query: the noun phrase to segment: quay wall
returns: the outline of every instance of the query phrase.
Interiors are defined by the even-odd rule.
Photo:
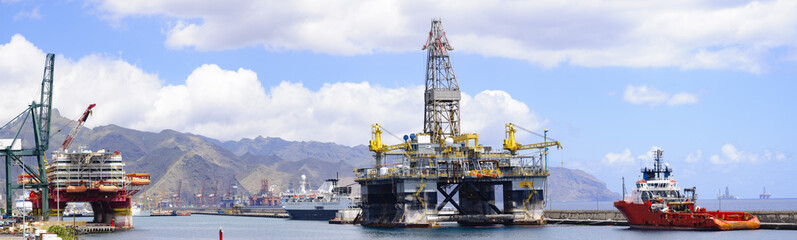
[[[582,220],[619,220],[626,221],[626,219],[618,210],[545,210],[545,217],[548,219],[559,219]],[[748,211],[760,219],[758,220],[763,223],[786,223],[797,224],[797,211]]]
[[[547,210],[543,213],[546,219],[553,219],[562,220],[566,219],[573,220],[587,220],[610,221],[626,221],[625,217],[617,210]],[[797,211],[747,211],[757,217],[761,223],[774,223],[797,224]],[[241,208],[242,215],[262,215],[260,216],[273,215],[280,216],[286,214],[284,209],[280,208]],[[226,212],[227,209],[215,208],[171,208],[170,210],[210,213],[218,213],[219,210]]]
[[[283,208],[248,208],[244,207],[239,210],[244,213],[253,213],[274,214],[278,214],[283,213],[287,214]],[[223,211],[225,212],[229,210],[229,208],[164,208],[162,209],[170,211],[174,210],[179,212],[186,211],[194,213],[195,212],[211,212],[216,213],[219,211]]]

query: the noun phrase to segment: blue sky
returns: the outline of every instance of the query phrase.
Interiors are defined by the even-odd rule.
[[[757,197],[764,185],[776,197],[797,197],[797,192],[789,183],[795,180],[794,126],[797,53],[797,4],[785,1],[679,1],[663,3],[645,3],[617,1],[494,1],[489,3],[462,1],[425,3],[421,1],[235,1],[219,4],[214,1],[58,1],[6,0],[0,1],[0,87],[8,99],[0,104],[0,119],[10,119],[37,95],[45,52],[57,53],[55,105],[64,115],[77,117],[90,102],[99,104],[88,126],[112,124],[148,131],[172,129],[228,140],[261,135],[296,140],[332,141],[348,145],[366,144],[371,123],[378,122],[394,133],[405,134],[422,130],[422,90],[425,62],[424,45],[432,17],[441,17],[454,50],[452,60],[464,97],[462,114],[464,131],[481,133],[485,145],[500,147],[504,123],[510,122],[539,131],[546,127],[566,148],[552,153],[552,161],[590,172],[619,193],[621,176],[631,184],[648,161],[645,155],[655,146],[663,149],[682,186],[697,186],[703,198],[712,198],[717,189],[729,186],[732,192],[745,198]],[[522,143],[540,141],[529,135],[522,135]]]

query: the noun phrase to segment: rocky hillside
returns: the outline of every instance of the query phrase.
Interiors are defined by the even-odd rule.
[[[82,128],[71,150],[83,146],[92,150],[105,149],[121,152],[126,163],[128,172],[143,172],[152,174],[153,184],[147,189],[146,194],[171,196],[177,192],[178,185],[182,182],[181,194],[184,201],[189,202],[192,195],[201,191],[204,182],[206,193],[216,192],[223,195],[231,185],[239,185],[252,194],[259,190],[262,179],[268,179],[270,185],[277,185],[277,191],[282,191],[292,184],[297,185],[301,175],[307,175],[310,186],[319,186],[324,179],[333,178],[339,174],[344,184],[353,183],[353,168],[370,166],[373,160],[365,145],[350,147],[332,143],[287,141],[279,138],[263,137],[224,142],[197,135],[166,130],[157,133],[134,130],[112,125],[93,128]],[[619,199],[619,194],[607,189],[605,183],[580,170],[552,168],[549,185],[552,201],[579,201],[595,199],[597,192],[600,199],[605,200]],[[57,110],[53,113],[52,132],[56,132],[50,143],[50,149],[56,149],[74,125],[73,121],[60,116]],[[11,126],[0,130],[0,138],[11,138],[17,128]],[[23,129],[24,146],[32,144],[31,128],[27,127]],[[20,173],[15,169],[14,175]]]
[[[557,167],[549,168],[550,175],[548,179],[550,195],[550,201],[578,201],[595,200],[597,196],[601,200],[620,200],[621,194],[612,191],[607,188],[606,183],[585,172],[580,170]]]
[[[239,156],[224,148],[205,137],[168,130],[157,133],[134,130],[112,125],[93,128],[82,128],[70,150],[76,150],[82,146],[92,150],[105,149],[121,152],[128,172],[139,172],[150,173],[153,179],[153,184],[147,188],[146,193],[169,196],[175,194],[181,183],[181,194],[188,203],[192,195],[201,191],[204,182],[206,193],[217,192],[221,194],[227,192],[230,185],[239,185],[251,193],[256,193],[260,189],[262,179],[268,179],[270,185],[278,185],[277,191],[281,191],[292,182],[298,182],[300,175],[307,175],[309,183],[314,186],[320,185],[324,179],[332,178],[339,173],[342,178],[348,177],[351,183],[354,166],[342,160],[326,161],[310,157],[299,159],[286,160],[274,155],[264,155],[246,154]],[[58,111],[53,111],[52,124],[53,133],[64,128],[51,138],[50,149],[57,149],[75,123],[59,115]],[[22,133],[23,145],[32,146],[32,134],[28,122]],[[0,132],[0,138],[12,138],[19,123],[15,123]],[[20,174],[17,169],[13,174]]]
[[[238,141],[231,141],[221,142],[214,139],[209,140],[240,156],[247,154],[266,156],[273,155],[285,160],[294,161],[298,161],[310,158],[323,160],[333,162],[343,161],[358,167],[366,167],[372,165],[373,157],[365,145],[359,145],[354,147],[350,147],[333,143],[325,143],[312,141],[308,142],[303,142],[287,141],[280,138],[264,137],[260,136],[254,139],[244,138]]]

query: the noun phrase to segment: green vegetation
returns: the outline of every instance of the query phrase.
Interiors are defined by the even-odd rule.
[[[49,233],[53,233],[64,240],[79,240],[79,237],[74,233],[73,228],[67,228],[63,226],[57,225],[52,225],[54,226],[50,226],[47,230]]]

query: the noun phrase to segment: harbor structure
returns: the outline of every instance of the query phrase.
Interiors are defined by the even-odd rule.
[[[38,190],[41,194],[39,195],[42,202],[41,209],[48,213],[49,206],[47,202],[49,185],[46,176],[46,153],[49,147],[50,133],[50,123],[52,104],[52,91],[54,64],[54,54],[48,53],[45,59],[45,64],[40,97],[40,102],[33,102],[21,113],[0,128],[12,127],[12,123],[20,123],[19,128],[13,138],[0,140],[0,154],[5,160],[6,207],[7,211],[6,214],[11,215],[9,211],[13,209],[12,198],[14,189],[31,189]],[[24,172],[30,179],[27,185],[15,184],[10,170],[15,166],[20,166]],[[32,127],[33,146],[22,146],[21,133],[29,119]],[[25,158],[36,158],[36,165],[26,163]],[[48,220],[48,214],[40,215],[43,220]]]
[[[273,192],[277,185],[269,186],[268,179],[261,179],[261,187],[259,191],[256,195],[251,197],[249,201],[249,206],[269,207],[273,207],[280,206],[280,199],[278,195]]]
[[[136,173],[126,174],[121,154],[118,150],[113,152],[103,149],[94,152],[83,149],[69,152],[70,147],[79,129],[88,118],[96,104],[91,104],[77,121],[75,128],[65,139],[60,148],[53,152],[52,159],[46,170],[49,187],[49,196],[48,205],[52,207],[47,211],[40,210],[44,200],[35,196],[42,192],[31,192],[34,212],[38,214],[48,214],[56,217],[60,221],[64,215],[63,212],[69,202],[89,202],[93,212],[93,222],[112,226],[116,228],[132,228],[132,196],[139,192],[143,187],[150,184],[150,175],[145,173]],[[17,180],[23,183],[31,180],[22,175]]]
[[[739,197],[735,195],[730,194],[729,188],[726,185],[725,193],[723,194],[718,194],[718,196],[717,198],[721,200],[735,200],[739,199]]]
[[[52,91],[54,64],[54,54],[47,54],[45,62],[44,75],[42,82],[40,101],[31,103],[25,111],[0,128],[11,126],[15,123],[20,127],[13,138],[0,141],[0,155],[6,158],[6,195],[11,197],[13,189],[31,190],[26,199],[31,202],[33,216],[40,220],[49,220],[50,216],[56,216],[60,221],[68,202],[89,202],[94,210],[94,222],[107,224],[119,228],[132,228],[131,207],[131,196],[150,183],[150,175],[142,173],[126,174],[120,153],[103,150],[95,152],[84,150],[69,152],[69,148],[82,124],[87,119],[95,105],[91,104],[78,120],[75,128],[65,139],[60,148],[53,151],[50,163],[45,156],[49,149],[52,102]],[[30,120],[32,128],[33,146],[25,146],[21,144],[22,130]],[[15,181],[12,180],[11,171],[12,166],[20,166],[23,171]],[[33,166],[26,163],[25,158],[35,157],[38,165]],[[11,198],[7,197],[6,209],[11,209]]]
[[[760,199],[769,199],[771,197],[771,193],[768,193],[766,190],[766,186],[765,188],[764,186],[763,191],[759,196]]]
[[[361,186],[361,224],[365,226],[392,227],[439,227],[441,222],[457,222],[464,225],[512,224],[544,224],[544,196],[547,184],[547,151],[549,147],[562,147],[558,141],[548,141],[546,129],[545,142],[525,145],[517,142],[514,137],[518,129],[526,130],[511,123],[506,124],[506,137],[502,150],[496,150],[479,144],[479,133],[461,133],[460,124],[460,107],[461,93],[450,58],[450,52],[453,48],[446,36],[440,19],[433,19],[427,41],[423,49],[427,51],[426,76],[426,86],[424,96],[424,132],[404,136],[403,143],[388,145],[383,143],[381,136],[386,130],[379,124],[372,125],[372,139],[369,143],[369,150],[374,152],[375,164],[372,168],[355,169],[356,181]],[[535,154],[523,155],[521,150],[536,150]],[[503,201],[503,206],[496,206],[499,198]],[[446,210],[449,203],[454,210]]]
[[[141,191],[143,187],[150,184],[150,175],[145,173],[133,173],[127,174],[124,169],[125,165],[120,152],[116,151],[112,152],[102,149],[97,151],[82,150],[73,152],[57,151],[53,152],[53,160],[49,165],[47,169],[50,190],[48,203],[50,216],[60,218],[64,216],[63,211],[69,202],[88,202],[91,206],[93,213],[93,223],[112,225],[117,228],[132,228],[132,196]],[[31,199],[33,205],[34,213],[45,213],[41,207],[43,203],[38,196],[39,192],[31,192]],[[26,181],[23,175],[18,181]]]

